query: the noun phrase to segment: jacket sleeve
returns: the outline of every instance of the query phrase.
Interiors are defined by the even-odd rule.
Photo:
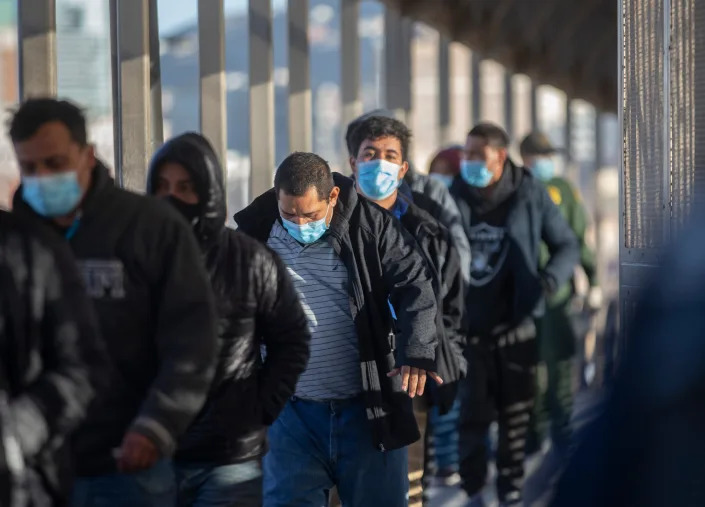
[[[11,400],[11,413],[17,425],[20,444],[25,456],[35,456],[48,442],[59,442],[78,426],[85,416],[88,405],[98,390],[105,388],[106,378],[107,356],[99,336],[99,329],[92,305],[84,291],[79,274],[68,247],[60,242],[41,238],[39,242],[30,242],[30,248],[35,252],[31,255],[35,268],[35,292],[31,297],[34,301],[39,297],[43,303],[39,328],[41,348],[42,372],[23,394]]]
[[[597,263],[595,253],[587,244],[585,240],[585,236],[587,227],[587,214],[584,206],[576,190],[571,185],[572,199],[571,228],[575,233],[580,245],[580,263],[592,288],[598,285],[597,276]]]
[[[460,258],[454,244],[447,231],[443,231],[444,241],[446,245],[446,250],[441,269],[441,276],[443,285],[442,290],[443,317],[444,327],[447,335],[460,351],[464,343],[466,334],[466,328],[464,320],[464,301],[465,285],[460,268]]]
[[[550,259],[542,273],[543,280],[550,290],[554,290],[566,283],[572,278],[574,269],[580,258],[580,251],[577,238],[558,208],[552,201],[543,185],[538,185],[534,188],[538,194],[541,214],[541,238],[547,246],[550,254]]]
[[[471,253],[470,244],[462,224],[462,220],[460,212],[455,201],[446,187],[441,184],[436,198],[440,204],[440,214],[437,218],[439,222],[447,228],[451,236],[459,258],[459,265],[464,283],[469,283],[470,277]]]
[[[379,210],[381,227],[378,233],[378,249],[381,261],[381,265],[392,305],[397,313],[398,347],[397,366],[408,366],[421,368],[428,371],[435,371],[435,351],[437,344],[436,312],[437,308],[431,275],[422,254],[418,251],[415,240],[403,228],[400,223],[385,212]]]
[[[176,441],[185,431],[204,404],[214,373],[217,347],[216,328],[216,315],[212,291],[194,235],[184,220],[164,210],[161,222],[153,216],[150,222],[158,224],[160,228],[159,232],[151,235],[149,268],[159,275],[155,284],[152,288],[155,311],[155,341],[158,353],[158,372],[130,430],[143,434],[156,444],[163,455],[168,456],[174,451]]]
[[[260,375],[260,397],[264,412],[264,423],[269,426],[274,422],[283,408],[287,400],[294,392],[299,377],[307,365],[310,352],[310,333],[307,321],[292,281],[286,270],[285,266],[275,253],[268,251],[261,254],[264,258],[260,265],[258,312],[256,328],[266,347],[266,357]]]

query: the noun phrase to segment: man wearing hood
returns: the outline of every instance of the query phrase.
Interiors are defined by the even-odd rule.
[[[325,161],[313,153],[294,153],[282,162],[275,175],[274,187],[234,217],[241,230],[270,245],[282,258],[294,280],[312,332],[310,362],[299,381],[294,396],[269,431],[270,449],[264,460],[264,506],[322,505],[329,490],[335,485],[344,506],[407,506],[408,483],[406,446],[420,438],[410,399],[424,392],[427,377],[441,382],[435,373],[436,325],[436,303],[430,271],[413,239],[389,213],[356,193],[352,179],[333,172]],[[394,327],[389,302],[396,311],[397,321]]]
[[[506,132],[496,125],[484,123],[476,126],[469,132],[461,165],[461,178],[456,178],[450,190],[457,201],[473,253],[470,285],[466,299],[467,318],[470,331],[466,352],[469,364],[467,381],[461,389],[460,449],[460,472],[464,488],[470,496],[476,495],[485,485],[487,465],[486,432],[496,413],[499,426],[499,443],[497,452],[498,496],[504,505],[520,505],[527,429],[534,402],[534,373],[537,361],[536,331],[533,318],[542,313],[544,296],[549,296],[570,279],[580,256],[577,240],[542,184],[526,170],[513,164],[508,155],[509,140]],[[539,270],[539,255],[542,241],[547,245],[551,259]],[[477,496],[471,505],[482,504]]]
[[[216,346],[214,297],[193,236],[184,220],[166,203],[117,188],[104,165],[98,161],[87,139],[85,119],[79,108],[68,102],[51,99],[32,99],[22,104],[11,120],[10,133],[21,170],[22,184],[15,195],[13,213],[46,224],[68,242],[81,270],[89,296],[94,302],[107,352],[115,368],[105,372],[111,387],[96,398],[83,425],[76,431],[73,446],[77,477],[72,498],[73,506],[163,506],[175,501],[175,485],[169,460],[178,441],[204,403],[214,371]]]
[[[262,486],[260,460],[265,451],[265,428],[273,423],[294,391],[298,378],[308,362],[310,335],[305,317],[292,282],[284,266],[275,253],[243,233],[225,227],[226,201],[222,168],[214,151],[206,139],[197,133],[186,133],[166,142],[155,155],[150,165],[147,188],[149,194],[166,198],[190,223],[199,243],[216,296],[219,322],[220,353],[215,378],[206,404],[179,444],[175,459],[180,505],[256,507],[262,504]],[[261,346],[267,348],[264,361],[260,352]]]

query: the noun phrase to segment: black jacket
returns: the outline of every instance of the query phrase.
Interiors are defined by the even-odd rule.
[[[57,506],[64,502],[70,487],[70,465],[65,443],[67,438],[84,418],[89,403],[94,397],[96,388],[102,388],[99,373],[105,370],[107,357],[100,341],[97,321],[68,248],[49,231],[43,231],[18,217],[0,211],[0,427],[3,437],[0,447],[0,506],[26,505],[11,500],[12,494],[22,490],[32,498],[32,505],[43,505],[41,497],[46,493]],[[23,452],[21,461],[12,458],[12,442]],[[18,463],[12,468],[9,462]]]
[[[407,231],[414,237],[432,272],[434,288],[437,299],[438,312],[436,318],[438,345],[436,352],[436,371],[445,382],[439,387],[430,382],[428,391],[431,395],[431,401],[438,406],[442,414],[450,410],[455,400],[458,383],[466,374],[467,364],[463,354],[463,347],[467,332],[464,325],[464,284],[459,255],[453,244],[449,231],[428,213],[415,204],[418,196],[414,195],[400,221]],[[403,195],[400,191],[398,199],[408,200],[410,192]]]
[[[435,370],[436,331],[435,326],[436,304],[429,270],[413,239],[391,215],[375,204],[358,197],[351,178],[334,173],[335,184],[340,188],[340,195],[334,211],[328,234],[332,245],[348,270],[352,315],[357,331],[360,354],[363,390],[369,419],[373,420],[373,435],[376,446],[380,450],[400,448],[418,440],[419,433],[412,409],[411,399],[401,389],[401,377],[388,378],[386,374],[396,366],[406,365],[431,371]],[[279,219],[277,197],[273,189],[260,196],[249,206],[234,216],[241,230],[263,241],[267,240],[275,220]],[[397,311],[399,336],[395,355],[390,338],[393,328],[388,300]]]
[[[188,225],[169,205],[157,199],[138,195],[115,187],[107,169],[99,163],[94,169],[91,187],[83,200],[76,230],[69,242],[83,275],[89,296],[93,299],[107,350],[115,368],[110,379],[110,389],[97,399],[89,411],[89,416],[75,436],[74,447],[77,473],[82,476],[101,475],[115,471],[114,449],[118,449],[127,430],[137,431],[152,440],[166,457],[172,454],[176,443],[203,405],[213,375],[216,349],[215,308],[210,284],[200,258],[198,246]],[[16,213],[53,225],[37,215],[22,201],[21,187],[15,195],[14,208]]]
[[[298,378],[308,362],[310,336],[306,318],[291,280],[281,260],[268,248],[242,233],[225,227],[226,201],[221,165],[207,141],[198,134],[188,133],[173,139],[165,144],[152,159],[148,179],[148,193],[155,192],[159,167],[166,162],[179,163],[189,171],[202,203],[193,226],[202,249],[216,297],[219,316],[218,331],[220,352],[214,381],[206,404],[180,443],[176,456],[177,460],[205,463],[232,463],[261,456],[265,450],[265,427],[274,421],[294,391]],[[260,349],[263,344],[266,348],[266,358],[263,363]]]
[[[516,187],[510,199],[508,213],[505,224],[509,240],[518,252],[518,257],[511,267],[515,293],[509,295],[513,322],[508,324],[518,325],[528,317],[542,315],[544,308],[544,294],[561,286],[572,278],[574,267],[579,263],[580,251],[577,239],[557,207],[550,198],[544,185],[531,176],[530,172],[508,161],[504,171],[512,171]],[[469,237],[473,213],[471,189],[461,178],[456,178],[451,188],[451,192],[458,205],[466,232]],[[551,256],[550,260],[541,273],[538,269],[541,241],[547,244]]]

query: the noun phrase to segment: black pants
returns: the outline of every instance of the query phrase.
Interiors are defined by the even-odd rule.
[[[468,376],[460,388],[461,409],[459,432],[460,473],[465,491],[471,496],[481,491],[485,485],[488,459],[487,434],[491,422],[496,419],[499,426],[499,439],[496,459],[497,467],[497,492],[501,501],[509,503],[520,502],[524,474],[523,465],[527,433],[534,404],[535,382],[534,376],[537,359],[536,334],[533,322],[527,322],[516,329],[501,335],[492,337],[478,337],[471,339],[466,352],[468,363]]]

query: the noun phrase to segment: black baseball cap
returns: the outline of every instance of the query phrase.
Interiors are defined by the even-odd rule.
[[[549,155],[561,151],[552,145],[549,139],[544,133],[535,131],[529,134],[523,139],[520,145],[520,151],[522,154],[533,155]]]

